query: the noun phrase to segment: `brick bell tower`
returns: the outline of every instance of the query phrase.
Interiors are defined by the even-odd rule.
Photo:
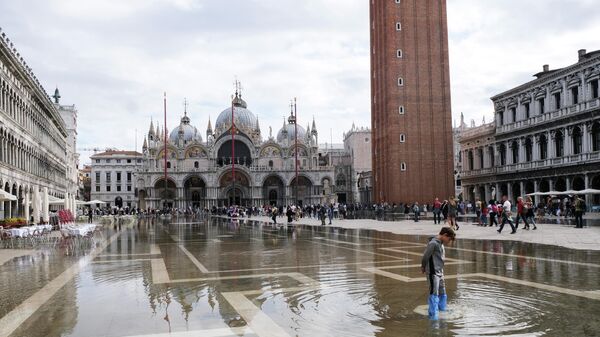
[[[446,0],[369,0],[370,6],[371,66],[371,101],[373,170],[374,186],[373,197],[376,202],[401,203],[431,203],[436,196],[443,200],[454,194],[454,178],[452,126]]]

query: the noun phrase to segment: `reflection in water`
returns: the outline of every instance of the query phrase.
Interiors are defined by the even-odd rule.
[[[256,313],[244,316],[238,304],[225,299],[223,294],[242,292],[254,308],[245,308],[247,314],[255,310],[266,314],[261,323],[282,328],[289,336],[499,336],[560,336],[599,335],[600,327],[595,322],[600,309],[600,301],[507,282],[473,278],[447,279],[451,312],[439,322],[432,322],[414,310],[426,303],[427,285],[417,267],[427,236],[396,235],[374,231],[315,227],[271,227],[255,221],[214,219],[207,221],[181,218],[167,219],[143,218],[133,225],[118,220],[106,228],[105,239],[115,232],[122,233],[101,255],[46,303],[20,328],[11,336],[98,336],[115,337],[195,330],[200,337],[204,330],[252,326],[245,318],[257,317]],[[459,240],[446,250],[447,258],[467,261],[446,266],[446,275],[462,275],[482,273],[583,291],[600,291],[598,282],[600,254],[510,241],[483,241]],[[0,266],[1,295],[0,314],[5,315],[88,252],[79,252],[73,256],[66,256],[60,249],[48,247],[39,254],[17,258]],[[415,281],[408,282],[368,272],[367,268],[377,268]],[[171,279],[170,283],[154,283],[156,277]],[[152,269],[162,264],[167,270]]]

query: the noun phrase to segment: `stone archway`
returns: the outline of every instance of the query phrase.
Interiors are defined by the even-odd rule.
[[[194,175],[189,177],[185,180],[184,185],[185,207],[194,209],[206,207],[206,184],[204,180],[200,176]]]
[[[564,178],[560,177],[555,182],[554,190],[559,192],[563,192],[566,191],[566,181]]]
[[[270,175],[264,180],[262,188],[262,193],[263,203],[267,203],[272,206],[281,206],[285,204],[285,186],[283,180],[279,176],[275,175]]]
[[[295,176],[290,183],[292,194],[291,196],[295,204],[296,195],[297,197],[297,202],[300,206],[312,203],[311,202],[312,190],[313,185],[311,181],[307,177],[300,175],[298,177],[298,181],[297,185]],[[297,194],[296,191],[296,185],[297,187]]]
[[[241,205],[245,206],[250,204],[250,178],[243,170],[235,170],[235,185],[234,183],[232,170],[229,170],[220,177],[219,181],[220,199],[218,204],[222,206]]]
[[[572,190],[579,191],[584,190],[585,188],[585,182],[584,178],[580,176],[577,176],[573,178],[572,183]]]
[[[167,179],[166,184],[166,189],[165,186],[165,178],[159,178],[154,185],[155,192],[155,196],[159,201],[158,208],[171,208],[175,206],[176,191],[177,191],[176,185],[174,181],[170,179]]]

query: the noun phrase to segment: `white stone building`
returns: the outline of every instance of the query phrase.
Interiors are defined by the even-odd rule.
[[[372,145],[371,132],[370,128],[356,127],[353,122],[352,128],[348,132],[343,134],[344,140],[344,148],[347,154],[350,158],[350,169],[349,176],[344,178],[348,180],[350,184],[352,194],[349,202],[358,202],[356,203],[370,202],[371,198],[366,198],[365,194],[359,193],[359,176],[363,173],[372,171]]]
[[[298,144],[294,144],[296,128],[293,116],[284,121],[280,130],[274,135],[270,129],[268,137],[264,140],[258,118],[249,110],[240,93],[236,93],[231,107],[226,107],[217,117],[214,130],[209,120],[204,139],[185,111],[179,124],[171,130],[170,134],[152,123],[143,146],[143,161],[136,178],[140,208],[163,208],[161,207],[198,208],[236,204],[257,206],[271,204],[283,205],[296,203],[296,196],[300,204],[316,204],[333,195],[334,176],[333,167],[329,164],[318,146],[318,134],[314,119],[306,128],[297,124]],[[298,151],[298,181],[296,184],[295,155]],[[232,108],[235,116],[235,133],[232,132]],[[166,152],[167,180],[164,174]],[[235,181],[233,177],[233,166],[235,166]],[[169,134],[165,144],[165,134]]]
[[[135,151],[124,151],[111,150],[95,154],[91,156],[91,186],[90,199],[104,201],[108,207],[129,208],[138,207],[136,195],[135,175],[137,170],[142,166],[142,154]]]
[[[66,124],[58,110],[32,71],[6,35],[0,31],[0,189],[4,192],[0,193],[0,218],[16,217],[33,218],[35,222],[48,221],[49,200],[56,198],[66,198],[70,208],[74,208],[74,199],[69,194],[67,178],[67,166],[72,164],[67,159],[67,142],[68,132]]]
[[[81,199],[79,193],[78,179],[79,171],[79,153],[77,153],[77,124],[78,112],[75,105],[60,105],[60,99],[61,97],[58,88],[56,88],[53,96],[54,104],[65,123],[67,132],[66,147],[66,169],[67,181],[66,192],[77,199]]]
[[[589,188],[600,189],[600,51],[590,52],[579,50],[577,63],[563,68],[552,70],[546,65],[541,72],[535,75],[536,79],[492,97],[495,110],[495,123],[468,131],[461,136],[461,148],[463,160],[462,182],[466,199],[484,198],[488,200],[495,189],[497,198],[504,193],[513,199],[526,193],[570,190],[579,191]],[[587,205],[600,205],[600,196],[586,195]],[[536,196],[536,203],[541,199]]]

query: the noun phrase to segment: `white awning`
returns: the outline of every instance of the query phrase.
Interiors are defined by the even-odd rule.
[[[16,201],[17,199],[17,197],[3,190],[0,190],[0,201]]]

